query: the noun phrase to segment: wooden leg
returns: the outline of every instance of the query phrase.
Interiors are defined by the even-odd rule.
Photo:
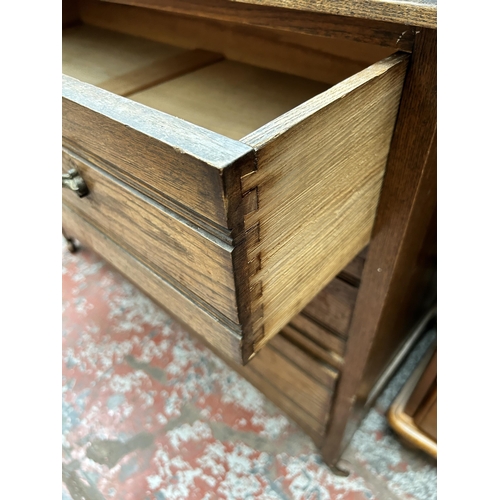
[[[67,248],[70,253],[76,253],[79,249],[76,243],[75,239],[67,235],[63,227],[62,232],[62,234],[66,241]]]
[[[426,242],[435,238],[434,220],[436,203],[436,79],[436,31],[423,29],[416,36],[412,58],[404,85],[398,118],[394,133],[374,229],[347,340],[344,369],[341,375],[331,410],[331,416],[322,452],[327,464],[336,464],[363,412],[361,411],[371,389],[405,339],[422,308],[422,303],[426,293],[425,286],[431,281],[428,272],[433,266],[432,259],[425,258]]]

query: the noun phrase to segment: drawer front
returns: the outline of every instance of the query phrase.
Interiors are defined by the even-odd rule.
[[[320,292],[370,240],[408,59],[407,54],[395,54],[373,65],[285,113],[237,141],[133,101],[69,77],[63,77],[63,144],[66,150],[64,162],[74,164],[89,184],[91,195],[82,199],[65,191],[64,204],[152,270],[234,334],[227,343],[240,336],[240,352],[234,361],[246,363]],[[183,312],[173,309],[172,313],[182,316]],[[206,81],[200,76],[200,89]],[[196,101],[198,93],[188,96]]]
[[[67,206],[63,204],[62,221],[64,230],[68,233],[93,249],[108,261],[119,271],[162,306],[172,313],[194,331],[202,335],[205,340],[219,352],[231,360],[241,364],[241,336],[225,325],[216,317],[193,302],[190,297],[182,293],[150,268],[126,251],[105,234],[99,230]]]
[[[203,222],[222,228],[231,229],[228,219],[227,208],[228,200],[231,196],[230,188],[224,180],[224,171],[239,167],[249,170],[253,169],[254,153],[250,147],[177,118],[67,76],[63,75],[63,119],[62,124],[63,144],[91,161],[97,161],[104,170],[156,195],[162,204],[173,206],[177,212],[190,211]]]
[[[221,317],[221,321],[232,322],[236,330],[239,322],[235,299],[236,295],[232,264],[232,247],[216,241],[210,235],[197,228],[133,189],[68,151],[63,151],[63,170],[76,169],[87,185],[89,192],[87,196],[80,198],[69,189],[63,189],[63,203],[89,222],[141,261],[153,269],[204,308]]]

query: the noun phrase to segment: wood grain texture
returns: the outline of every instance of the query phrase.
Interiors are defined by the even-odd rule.
[[[336,370],[340,370],[343,365],[343,357],[334,352],[326,350],[323,347],[311,340],[307,334],[294,328],[290,323],[281,329],[281,334],[288,340],[312,357],[332,367]]]
[[[401,104],[387,165],[387,169],[372,237],[349,333],[345,361],[346,368],[341,377],[331,414],[332,418],[323,449],[323,455],[328,464],[336,462],[351,434],[344,432],[355,403],[361,405],[381,370],[390,362],[391,356],[404,341],[416,314],[422,307],[423,290],[420,285],[427,268],[432,267],[431,263],[422,263],[419,258],[436,203],[435,187],[436,183],[436,33],[431,30],[423,30],[417,37],[401,100]]]
[[[234,330],[238,328],[239,321],[231,257],[232,247],[223,243],[129,187],[103,172],[100,168],[85,161],[74,154],[63,150],[63,172],[75,167],[89,188],[89,194],[81,199],[68,189],[63,189],[63,202],[79,215],[120,245],[129,253],[149,267],[156,269],[158,274],[181,289],[202,307],[209,310],[222,321],[226,318],[232,322]]]
[[[429,28],[437,28],[437,0],[400,0],[396,1],[384,0],[343,0],[319,0],[315,1],[305,0],[229,0],[234,2],[284,8],[301,11],[318,12],[366,19],[384,21]]]
[[[295,105],[326,86],[294,77],[230,62],[218,63],[154,88],[169,88],[162,96],[171,97],[178,110],[166,110],[177,115],[195,107],[195,97],[214,90],[215,99],[208,95],[209,109],[202,113],[229,127],[226,134],[253,115],[264,125],[238,142],[68,77],[63,77],[63,144],[80,154],[84,171],[88,161],[102,169],[99,179],[106,179],[105,171],[116,178],[101,194],[101,204],[92,212],[71,206],[134,255],[234,331],[241,332],[243,340],[239,361],[246,362],[366,245],[372,224],[407,58],[403,54],[392,56],[300,105]],[[320,347],[310,338],[302,342],[313,355],[340,367],[339,354]],[[216,112],[231,93],[240,100],[221,119]],[[137,213],[118,210],[130,199],[143,203]],[[164,254],[154,254],[155,241],[163,238],[167,243]],[[270,105],[277,102],[285,108],[297,107],[273,120],[278,111]],[[139,233],[126,233],[128,221],[139,222]],[[168,213],[174,222],[157,224],[160,213]],[[203,239],[216,245],[204,256]],[[194,79],[196,86],[190,90],[184,79]],[[152,88],[132,96],[151,95]],[[87,171],[91,184],[98,178]],[[264,93],[265,99],[259,103],[258,93]],[[180,97],[187,88],[187,102]],[[238,113],[233,126],[229,118]],[[215,82],[206,76],[215,72]],[[229,76],[229,84],[220,85]]]
[[[257,170],[242,177],[243,192],[257,191],[258,208],[244,219],[248,231],[256,228],[257,237],[249,245],[250,261],[256,263],[250,287],[259,287],[262,291],[261,298],[251,305],[256,313],[263,305],[261,329],[255,337],[254,347],[256,351],[294,316],[368,243],[373,223],[406,68],[407,56],[400,54],[381,61],[271,122],[241,140],[257,151]]]
[[[62,73],[120,95],[126,96],[197,69],[222,59],[221,55],[201,50],[187,51],[180,48],[87,25],[81,25],[63,31],[62,50]]]
[[[231,367],[251,383],[275,404],[284,411],[293,420],[298,423],[303,430],[311,437],[318,446],[321,444],[325,430],[325,425],[312,416],[307,412],[293,399],[291,399],[280,390],[274,386],[268,378],[266,372],[262,373],[252,370],[249,365],[244,367],[226,360]],[[286,365],[281,367],[286,371]]]
[[[67,75],[94,85],[101,86],[106,82],[148,66],[159,61],[163,61],[186,51],[179,48],[87,25],[79,25],[62,31],[62,72]]]
[[[341,272],[338,276],[339,278],[356,287],[359,288],[360,283],[363,269],[364,269],[365,257],[362,253],[355,257]]]
[[[68,235],[77,239],[94,250],[110,263],[128,279],[135,284],[164,308],[171,312],[176,311],[174,315],[193,330],[199,332],[203,332],[205,342],[210,345],[228,359],[237,360],[241,358],[241,337],[221,323],[219,319],[192,302],[189,298],[131,255],[125,251],[113,241],[63,204],[63,228]]]
[[[325,326],[330,330],[335,332],[343,338],[347,337],[349,327],[357,296],[357,288],[349,284],[342,280],[335,278],[322,290],[318,293],[312,301],[303,309],[302,314],[310,317],[320,324]]]
[[[247,163],[253,164],[254,152],[250,147],[158,111],[63,75],[63,139],[70,147],[99,160],[103,169],[113,174],[123,175],[155,192],[169,203],[176,203],[202,217],[216,227],[229,228],[226,208],[227,194],[224,190],[221,171]]]
[[[269,346],[271,346],[278,352],[295,364],[311,377],[331,391],[333,391],[339,373],[333,368],[327,364],[323,363],[312,357],[304,350],[294,344],[284,335],[281,334],[276,336],[270,341]]]
[[[247,26],[204,18],[189,17],[165,12],[91,0],[80,2],[81,15],[85,22],[92,25],[188,49],[202,49],[222,54],[228,59],[307,78],[331,84],[335,84],[392,53],[392,49],[340,39],[333,40],[304,34],[274,30],[270,28]]]
[[[322,348],[335,354],[342,358],[345,350],[345,339],[341,338],[337,333],[333,331],[324,320],[320,323],[306,316],[302,311],[289,322],[289,326],[302,333],[313,341]],[[312,302],[316,301],[316,297],[311,301]]]
[[[162,306],[190,328],[202,341],[281,408],[313,438],[316,444],[320,447],[325,429],[326,420],[338,377],[338,372],[333,368],[316,356],[312,355],[309,349],[304,349],[299,337],[304,336],[303,332],[294,332],[294,342],[285,331],[274,337],[258,356],[263,359],[261,363],[255,362],[243,367],[235,359],[241,353],[240,338],[232,332],[224,329],[223,325],[208,311],[203,310],[157,274],[119,246],[112,240],[71,210],[68,206],[63,205],[63,225],[67,233],[93,248]],[[309,335],[308,322],[304,327]]]
[[[176,258],[171,263],[165,255],[162,262],[148,260],[148,265],[153,266],[178,287],[182,287],[185,294],[193,293],[194,301],[198,300],[205,309],[211,309],[212,314],[220,314],[221,319],[233,322],[232,329],[241,324],[245,340],[242,355],[244,363],[254,354],[254,341],[263,333],[264,311],[267,306],[262,288],[262,280],[251,281],[262,269],[260,257],[248,254],[248,248],[254,248],[260,244],[260,233],[252,219],[259,209],[258,190],[241,184],[238,176],[229,181],[228,172],[238,172],[241,167],[244,173],[252,172],[252,150],[247,147],[247,153],[221,169],[216,185],[222,197],[219,206],[223,214],[223,219],[228,230],[233,230],[232,236],[237,239],[244,228],[246,237],[232,249],[225,247],[232,261],[224,263],[225,277],[221,284],[222,289],[214,291],[213,287],[208,289],[207,295],[203,295],[204,286],[209,284],[215,275],[218,280],[220,271],[215,260],[214,268],[208,267],[201,271],[206,278],[203,285],[196,283],[194,274],[196,267],[191,264],[183,282],[181,278],[185,270],[175,266]],[[84,107],[74,107],[74,119],[65,122],[74,127],[74,139],[66,134],[64,139],[71,148],[77,147],[84,157],[99,165],[102,169],[120,177],[129,175],[130,179],[137,184],[144,183],[144,176],[139,177],[139,167],[145,167],[137,162],[131,162],[125,166],[135,170],[128,171],[116,165],[122,160],[123,151],[128,145],[124,138],[113,134],[109,139],[91,128],[85,118],[92,117],[99,124],[107,124],[106,117],[107,108],[102,106],[99,98],[107,100],[110,106],[114,103],[120,106],[108,110],[115,116],[131,105],[128,101],[115,101],[119,98],[108,93],[99,94],[99,89],[92,88],[82,83],[68,80],[84,91],[74,97],[85,103]],[[147,185],[148,190],[158,193],[158,185],[164,178],[157,169],[157,177],[153,177]],[[150,157],[151,166],[158,169],[160,161],[165,157],[158,152],[156,162],[154,155]],[[189,139],[186,135],[184,148],[195,152],[197,144],[189,144]],[[143,241],[130,242],[129,250],[144,247]],[[121,125],[117,130],[128,134],[136,130]],[[114,148],[104,148],[103,138],[113,141]],[[158,135],[158,128],[152,127],[148,134],[147,140],[151,138],[152,132]],[[190,129],[193,125],[186,124],[186,134],[194,130],[199,132],[199,129]],[[205,197],[213,199],[214,194],[207,189]],[[107,217],[103,216],[99,223],[93,218],[94,224],[103,224]],[[143,122],[135,121],[137,128],[146,126]],[[189,192],[195,204],[197,193]],[[237,258],[240,247],[245,247],[245,251]],[[310,216],[310,212],[306,211],[302,214],[305,219]],[[93,115],[88,112],[90,106],[96,110]],[[235,192],[235,202],[231,201],[231,192]],[[128,118],[137,120],[137,116],[132,116],[132,109]],[[205,166],[205,170],[209,175],[214,173]],[[297,312],[292,310],[284,313],[292,315]],[[148,145],[147,152],[150,156],[152,148]],[[185,176],[185,183],[194,177]],[[191,220],[185,218],[184,223],[188,225]],[[163,236],[171,239],[173,235],[163,234]],[[141,107],[145,117],[151,118]],[[220,245],[228,242],[225,240],[219,240]],[[281,207],[277,205],[274,210],[280,211]],[[71,111],[71,100],[67,103]],[[176,119],[167,116],[168,121]],[[142,138],[138,135],[139,146]],[[185,201],[181,197],[179,205]],[[242,188],[246,194],[242,197]],[[245,145],[240,144],[240,151]],[[137,148],[132,151],[137,155]],[[240,223],[245,220],[245,227]],[[183,189],[189,187],[182,184]],[[174,128],[174,133],[180,132]],[[158,146],[158,141],[152,144]],[[272,336],[266,336],[266,341]],[[216,236],[212,230],[211,235]],[[178,201],[176,196],[173,201]],[[285,322],[291,317],[286,317]],[[104,230],[102,225],[98,226]]]
[[[331,392],[325,387],[315,381],[312,377],[301,370],[298,366],[291,363],[286,364],[286,370],[284,367],[286,361],[283,355],[270,346],[266,346],[252,361],[251,363],[247,365],[249,370],[265,375],[280,392],[294,401],[307,413],[323,424],[326,422],[331,398]]]
[[[122,4],[161,10],[182,14],[209,18],[261,27],[272,26],[276,29],[326,37],[334,37],[338,36],[351,40],[388,46],[401,50],[411,51],[414,37],[414,30],[406,25],[373,20],[369,21],[353,17],[333,15],[309,10],[300,10],[224,0],[106,0],[112,3]]]
[[[328,85],[310,80],[230,61],[222,61],[130,96],[131,99],[231,138],[237,140],[250,133],[286,112],[327,89]]]
[[[273,374],[276,368],[264,363],[258,367],[253,363],[243,366],[218,348],[213,342],[208,342],[206,336],[201,336],[199,330],[193,330],[190,325],[183,321],[191,333],[236,371],[251,383],[275,404],[283,410],[293,420],[313,439],[317,446],[321,445],[325,429],[325,413],[311,414],[310,410],[306,411],[299,392],[294,391],[295,381],[291,378],[283,391],[279,384],[275,384]],[[273,358],[280,371],[286,375],[291,365],[293,370],[299,370],[299,383],[305,375],[306,385],[313,386],[314,398],[324,399],[324,392],[326,388],[331,401],[338,374],[329,367],[323,365],[304,352],[297,352],[297,348],[285,338],[278,335],[271,342],[276,345],[265,346],[264,350],[273,349],[280,355]],[[315,385],[319,389],[314,389]]]
[[[128,96],[189,73],[203,67],[208,66],[223,59],[223,55],[201,50],[193,50],[184,52],[165,59],[156,61],[148,65],[111,79],[104,82],[99,86],[104,89],[122,96]]]

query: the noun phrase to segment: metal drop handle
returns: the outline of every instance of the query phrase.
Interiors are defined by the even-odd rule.
[[[88,188],[85,182],[76,169],[71,169],[66,173],[62,173],[62,187],[68,188],[77,193],[79,197],[85,197],[89,192]]]

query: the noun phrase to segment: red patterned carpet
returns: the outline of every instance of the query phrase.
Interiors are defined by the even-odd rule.
[[[246,499],[431,500],[436,498],[436,464],[421,453],[405,448],[388,428],[384,415],[390,403],[434,337],[435,332],[428,332],[365,419],[344,456],[345,464],[352,472],[348,478],[337,477],[326,467],[311,440],[280,410],[199,342],[191,337],[183,328],[96,255],[85,249],[73,255],[63,249],[63,442],[63,500],[101,500]]]

